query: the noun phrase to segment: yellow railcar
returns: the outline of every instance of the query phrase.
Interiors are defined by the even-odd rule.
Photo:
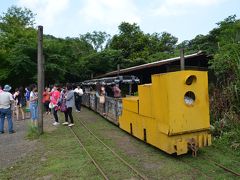
[[[122,98],[122,113],[119,117],[118,121],[120,128],[128,132],[134,136],[170,154],[176,153],[179,155],[187,153],[190,148],[195,155],[198,148],[211,145],[211,136],[209,133],[210,124],[209,111],[208,86],[208,81],[207,72],[199,71],[186,70],[184,71],[172,72],[168,73],[152,75],[152,84],[138,85],[138,96],[133,96]]]

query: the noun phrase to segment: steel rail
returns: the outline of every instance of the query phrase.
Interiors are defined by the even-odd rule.
[[[100,167],[93,158],[84,146],[80,139],[76,134],[72,128],[70,128],[72,132],[75,136],[77,138],[78,142],[90,158],[93,163],[99,171],[104,178],[105,180],[109,180],[109,179]]]
[[[211,164],[216,166],[222,169],[227,172],[231,173],[231,174],[236,176],[240,176],[240,174],[228,168],[223,165],[218,163],[208,156],[206,158],[204,157],[199,157],[209,162],[213,162]],[[210,177],[208,175],[204,173],[200,170],[194,167],[194,169],[195,169],[199,172],[200,172],[206,176]],[[179,159],[179,161],[184,162],[185,164],[189,164],[182,159]]]
[[[220,164],[213,160],[211,159],[213,158],[208,157],[206,158],[202,158],[208,161],[211,161],[212,162],[217,166],[230,173],[236,176],[239,176],[240,178],[240,173],[238,173]]]
[[[149,179],[143,175],[132,166],[121,157],[113,150],[108,146],[100,139],[81,121],[78,117],[79,122],[84,126],[84,128],[88,130],[90,134],[91,134],[102,144],[116,156],[114,157],[116,157],[121,161],[133,171],[137,174],[135,175],[138,175],[141,179],[145,180]],[[84,119],[83,121],[85,122]]]

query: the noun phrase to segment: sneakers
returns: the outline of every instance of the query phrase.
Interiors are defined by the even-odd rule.
[[[55,122],[52,124],[55,126],[60,124],[61,123]]]
[[[76,112],[81,112],[78,110],[76,110]]]
[[[74,126],[74,125],[75,124],[71,123],[67,126],[71,127]]]
[[[61,124],[63,125],[68,125],[69,123],[68,122],[64,122],[64,123]]]

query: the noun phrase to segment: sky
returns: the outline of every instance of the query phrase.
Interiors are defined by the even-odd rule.
[[[240,18],[240,0],[0,0],[0,15],[7,11],[7,9],[13,5],[29,8],[36,16],[36,22],[35,26],[42,25],[44,28],[44,34],[49,34],[58,37],[77,37],[81,34],[86,34],[87,32],[100,31],[104,31],[111,35],[118,34],[118,27],[122,22],[137,23],[144,33],[160,33],[164,31],[170,33],[179,39],[179,43],[185,40],[191,40],[197,35],[201,34],[205,35],[214,28],[217,27],[216,23],[221,21],[228,17],[228,16],[236,14],[238,19]]]

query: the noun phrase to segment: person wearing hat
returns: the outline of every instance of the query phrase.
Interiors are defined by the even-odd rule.
[[[7,117],[8,121],[8,128],[9,134],[15,133],[15,131],[13,129],[12,115],[11,110],[11,104],[14,100],[11,93],[9,91],[11,90],[11,86],[7,85],[5,85],[3,90],[4,91],[0,93],[0,134],[3,134],[4,132],[4,125],[5,117]]]

